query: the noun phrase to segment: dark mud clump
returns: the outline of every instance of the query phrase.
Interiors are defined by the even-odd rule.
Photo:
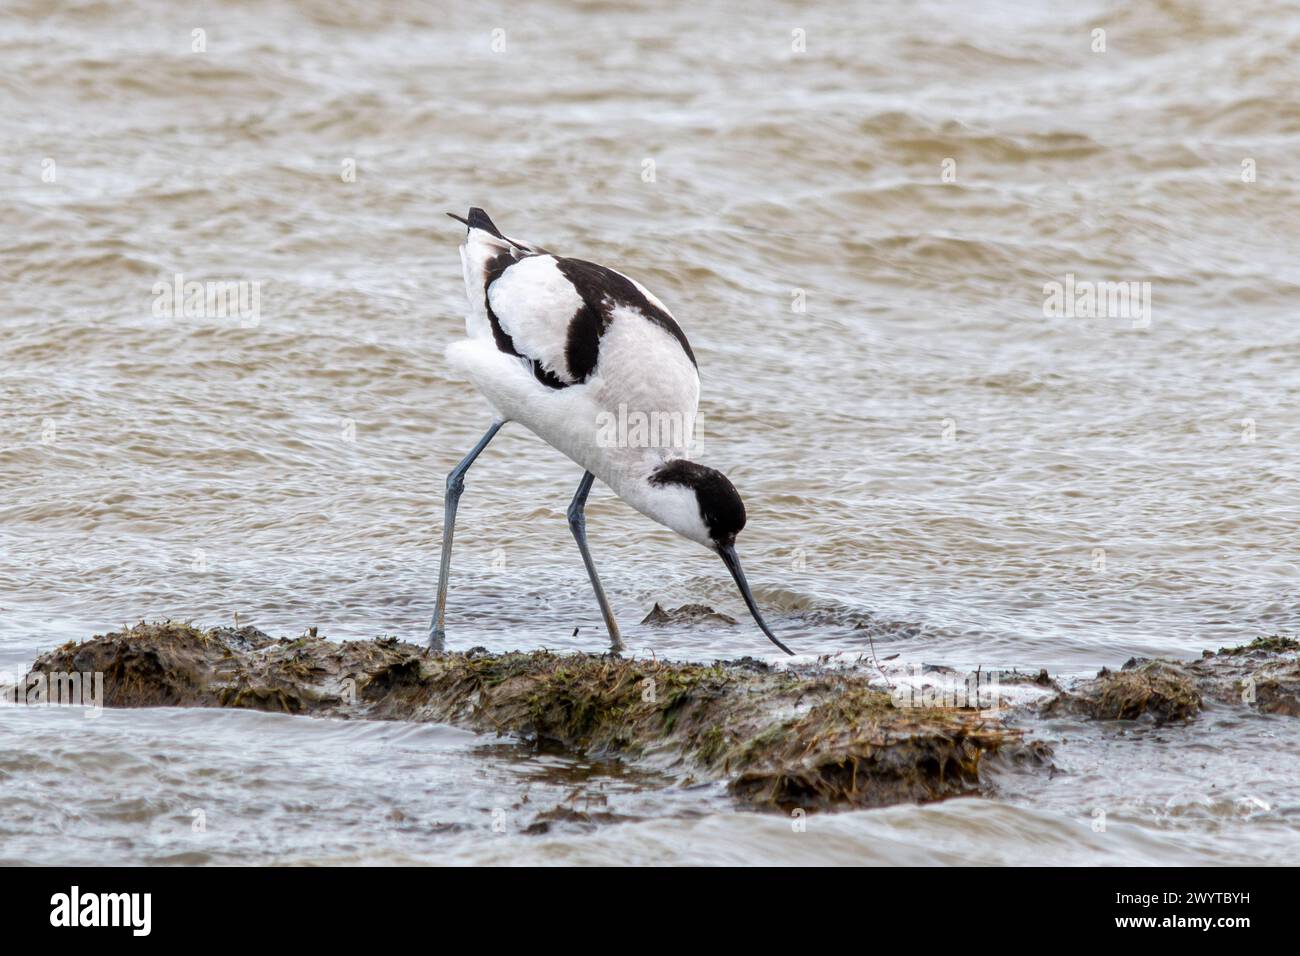
[[[665,609],[656,602],[651,610],[642,621],[642,625],[676,625],[704,623],[734,625],[738,622],[735,619],[708,606],[700,604],[686,604],[670,611]]]
[[[1134,720],[1148,715],[1158,723],[1190,720],[1200,712],[1201,698],[1193,680],[1181,665],[1160,661],[1143,661],[1131,660],[1119,671],[1104,669],[1095,678],[1059,695],[1046,705],[1045,713],[1077,713],[1096,719],[1119,720]]]
[[[999,722],[983,719],[973,711],[897,708],[887,695],[846,682],[828,681],[807,709],[748,738],[714,727],[714,747],[706,741],[705,756],[735,771],[730,790],[748,802],[785,808],[820,808],[846,803],[864,807],[926,801],[950,794],[979,792],[982,757],[999,750],[1023,756],[1026,745]]]
[[[1207,697],[1229,704],[1244,704],[1262,712],[1300,717],[1300,642],[1288,637],[1274,635],[1259,638],[1248,645],[1230,649],[1220,649],[1217,653],[1205,652],[1202,659],[1190,665],[1190,671],[1202,679],[1202,691]]]
[[[1059,686],[1051,677],[1046,669],[1040,669],[1037,674],[1032,674],[1014,670],[994,670],[989,672],[1003,685],[1031,685],[1060,690]]]
[[[105,705],[119,707],[172,706],[236,707],[316,716],[449,722],[477,730],[507,734],[578,753],[643,761],[684,781],[725,780],[738,801],[759,808],[877,806],[981,792],[985,759],[994,754],[1042,762],[1049,751],[1023,741],[1019,732],[973,710],[895,706],[888,693],[868,687],[866,675],[808,667],[777,670],[722,662],[706,665],[548,653],[433,653],[392,639],[335,643],[314,635],[276,640],[251,628],[206,630],[170,622],[145,625],[62,646],[36,660],[33,671],[97,671],[105,673]]]
[[[1198,661],[1132,659],[1119,671],[1102,670],[1096,677],[1059,694],[1042,706],[1045,714],[1075,713],[1098,719],[1134,720],[1148,716],[1157,723],[1186,722],[1198,716],[1208,700],[1235,706],[1246,706],[1264,712],[1300,717],[1300,642],[1278,635],[1258,638],[1248,645],[1205,652]]]

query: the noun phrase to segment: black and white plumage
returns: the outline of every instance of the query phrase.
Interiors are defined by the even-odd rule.
[[[487,434],[449,476],[438,602],[430,636],[434,647],[441,647],[454,518],[465,471],[506,421],[519,422],[586,469],[568,514],[615,648],[619,647],[619,631],[587,549],[583,508],[593,480],[599,478],[636,510],[718,553],[728,566],[758,624],[773,642],[790,654],[762,620],[736,556],[734,539],[746,522],[744,505],[730,481],[720,472],[688,460],[700,393],[697,361],[685,335],[667,307],[635,279],[593,262],[555,255],[537,245],[505,236],[477,206],[465,217],[448,214],[466,225],[466,240],[460,248],[467,298],[466,337],[447,346],[446,356],[483,394],[497,414]],[[626,422],[630,415],[660,425],[646,442],[611,433],[611,422]]]

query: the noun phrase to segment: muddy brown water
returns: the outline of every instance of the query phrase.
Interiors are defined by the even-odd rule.
[[[486,426],[486,409],[443,365],[441,346],[460,330],[464,305],[450,211],[483,204],[508,232],[631,271],[674,309],[701,359],[703,460],[731,474],[750,507],[740,552],[775,629],[799,652],[898,655],[890,664],[1043,668],[1066,680],[1137,655],[1178,655],[1297,629],[1300,408],[1296,187],[1300,14],[1261,4],[821,4],[814,10],[769,3],[668,7],[637,2],[511,7],[348,2],[226,5],[18,1],[0,22],[0,665],[18,672],[48,646],[148,617],[254,623],[268,632],[419,638],[433,604],[443,475]],[[455,729],[315,721],[253,713],[72,711],[0,709],[0,855],[40,862],[671,862],[1268,862],[1295,859],[1300,738],[1288,719],[1212,710],[1187,728],[1103,727],[1061,718],[1036,730],[1071,742],[1058,776],[1016,775],[996,798],[819,817],[796,833],[788,820],[738,813],[718,788],[663,788],[641,771],[512,747]],[[461,512],[447,638],[462,647],[596,649],[602,625],[563,517],[579,470],[517,427],[503,433],[471,474]],[[718,562],[597,490],[588,511],[592,547],[633,652],[701,659],[767,653]],[[1077,281],[1150,283],[1147,312],[1048,317],[1044,286]],[[242,282],[256,315],[185,315],[156,307],[174,277]],[[638,625],[655,604],[708,603],[742,624]],[[524,832],[542,810],[591,804],[626,821],[590,827],[562,814],[544,835]]]

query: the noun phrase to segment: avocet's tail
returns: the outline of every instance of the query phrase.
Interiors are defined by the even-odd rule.
[[[547,250],[533,243],[505,236],[495,225],[485,211],[478,207],[471,207],[466,218],[453,213],[447,213],[448,216],[467,226],[467,242],[478,240],[498,250],[513,250],[519,258],[524,255],[547,254]]]
[[[468,217],[462,217],[453,213],[447,213],[448,216],[466,225],[469,230],[482,229],[494,237],[505,240],[505,238],[496,227],[484,210],[478,207],[472,207],[469,211]]]
[[[467,298],[471,312],[467,320],[467,333],[471,338],[490,337],[492,333],[487,311],[486,288],[508,265],[529,255],[547,254],[545,250],[531,243],[507,237],[498,229],[484,210],[478,207],[471,207],[466,218],[450,212],[446,215],[466,225],[466,240],[460,248]]]

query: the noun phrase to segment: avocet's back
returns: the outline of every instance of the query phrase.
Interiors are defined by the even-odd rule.
[[[480,209],[471,209],[461,254],[470,313],[466,321],[470,343],[458,343],[447,352],[504,418],[522,423],[619,491],[631,476],[642,477],[655,461],[689,457],[698,405],[699,381],[694,354],[682,330],[663,303],[638,282],[614,270],[584,260],[553,255],[538,245],[505,237]]]

